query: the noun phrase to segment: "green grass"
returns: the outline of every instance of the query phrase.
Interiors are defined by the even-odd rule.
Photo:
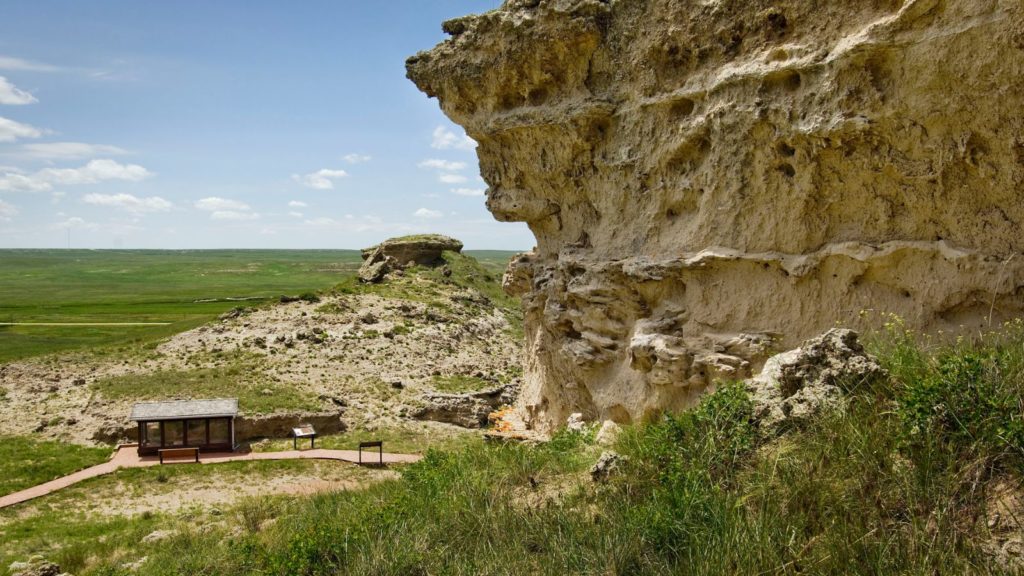
[[[169,370],[100,379],[91,384],[92,388],[108,399],[128,398],[134,400],[151,400],[237,397],[243,413],[270,413],[278,411],[318,410],[320,404],[316,397],[289,386],[283,386],[270,381],[259,368],[258,360],[241,358],[222,366],[189,370]]]
[[[467,305],[472,309],[482,312],[489,312],[491,304],[500,309],[508,319],[512,335],[521,339],[523,332],[523,322],[520,301],[504,293],[501,284],[501,271],[513,253],[492,252],[480,252],[485,260],[478,260],[473,256],[476,252],[464,254],[444,252],[442,256],[450,273],[447,277],[444,273],[444,267],[429,267],[417,266],[407,269],[403,277],[391,277],[385,282],[374,284],[363,284],[355,278],[346,279],[333,288],[340,294],[372,294],[385,298],[423,303],[445,312],[450,311],[452,307],[449,291],[443,287],[471,288],[483,296],[488,302]]]
[[[404,469],[401,480],[385,482],[360,492],[325,494],[295,501],[283,508],[249,503],[251,516],[277,518],[272,526],[257,530],[226,527],[214,537],[194,529],[152,553],[141,574],[729,574],[1006,574],[984,549],[990,538],[986,521],[990,491],[998,483],[1020,486],[1022,470],[1019,422],[1024,352],[1024,330],[1019,323],[994,336],[947,347],[918,342],[901,332],[882,336],[871,345],[892,376],[848,391],[846,408],[820,414],[782,436],[765,438],[756,433],[751,402],[741,385],[725,385],[690,412],[627,428],[616,448],[630,459],[608,483],[594,485],[584,473],[600,452],[587,433],[562,432],[546,445],[472,443],[448,450],[431,450],[423,462]]]
[[[44,441],[22,436],[0,436],[0,495],[5,495],[52,480],[90,466],[107,461],[111,455],[110,448],[95,448],[53,441]]]
[[[316,291],[353,281],[362,259],[356,250],[6,250],[0,250],[0,323],[107,323],[170,322],[165,326],[0,326],[0,363],[28,357],[69,350],[86,350],[93,352],[142,347],[203,324],[237,306],[254,306],[278,300],[283,295],[313,300]],[[500,292],[500,273],[514,252],[492,251],[466,251],[481,258],[477,266],[491,277],[490,293]]]
[[[431,380],[431,384],[437,391],[451,393],[457,393],[476,392],[493,388],[495,387],[495,383],[478,377],[461,375],[453,375],[451,376],[433,376]]]
[[[19,506],[0,511],[0,574],[6,574],[9,563],[39,555],[59,564],[66,573],[98,573],[87,568],[101,563],[116,568],[126,562],[140,558],[162,544],[141,544],[142,537],[156,530],[174,530],[180,525],[199,527],[231,517],[231,521],[250,526],[264,516],[277,510],[287,497],[274,496],[244,500],[234,507],[211,512],[206,504],[186,505],[175,513],[146,512],[129,516],[111,515],[100,510],[103,504],[120,500],[144,502],[148,497],[171,494],[184,487],[221,486],[257,482],[288,474],[314,476],[326,465],[344,466],[343,477],[363,482],[369,477],[365,468],[306,460],[286,461],[234,462],[199,466],[187,464],[157,467],[122,469],[108,475],[87,480],[66,489]]]
[[[21,519],[9,519],[10,513],[0,513],[4,520],[0,527],[0,539],[5,543],[0,548],[0,574],[10,574],[8,567],[12,562],[26,560],[37,553],[74,574],[81,574],[84,567],[101,561],[116,568],[90,573],[97,574],[117,574],[116,569],[124,561],[137,558],[132,549],[147,535],[169,521],[161,515],[115,516],[98,516],[65,511],[59,514],[37,514]]]
[[[272,301],[283,295],[297,295],[325,289],[354,274],[362,260],[357,250],[225,250],[191,251],[146,250],[0,250],[0,322],[171,322],[169,326],[133,327],[64,327],[16,326],[0,327],[0,362],[71,349],[102,349],[118,346],[141,346],[202,324],[236,306]]]
[[[319,437],[315,440],[317,448],[346,450],[357,450],[359,442],[383,440],[383,451],[395,453],[425,453],[429,450],[451,450],[470,445],[478,444],[481,440],[479,435],[469,432],[444,433],[433,427],[409,423],[402,426],[390,427],[372,431],[361,429],[348,431],[344,433]],[[262,440],[252,446],[253,451],[267,452],[293,450],[293,441],[289,439]],[[299,443],[300,448],[308,447],[309,441]]]

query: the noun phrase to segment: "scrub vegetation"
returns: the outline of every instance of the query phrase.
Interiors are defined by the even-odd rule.
[[[605,482],[593,483],[586,471],[603,449],[594,443],[592,430],[564,432],[542,445],[476,442],[429,451],[424,461],[401,469],[401,477],[365,488],[298,498],[250,499],[230,512],[227,523],[206,527],[192,519],[162,519],[160,526],[175,534],[157,545],[125,545],[116,561],[92,552],[75,566],[77,574],[121,574],[124,559],[148,557],[138,568],[141,574],[833,574],[959,574],[1014,573],[1013,558],[1000,553],[1000,544],[1022,528],[1003,508],[1008,498],[1019,498],[1024,452],[1020,398],[1024,379],[1024,327],[1018,322],[995,334],[951,345],[934,345],[894,325],[870,344],[891,377],[846,391],[847,407],[824,413],[776,437],[764,437],[757,428],[750,399],[742,385],[725,383],[693,411],[626,428],[614,449],[629,459]],[[128,529],[111,525],[111,533]]]
[[[267,381],[267,377],[258,370],[259,361],[251,358],[240,358],[226,365],[188,370],[166,370],[121,376],[98,380],[91,386],[106,399],[129,399],[133,401],[196,398],[237,398],[249,413],[272,413],[278,411],[292,411],[315,410],[320,404],[316,396],[293,387]]]

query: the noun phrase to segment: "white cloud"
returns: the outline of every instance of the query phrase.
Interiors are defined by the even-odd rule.
[[[373,158],[368,155],[359,154],[355,153],[351,153],[346,155],[342,157],[344,161],[350,164],[358,164],[368,162]]]
[[[89,222],[79,217],[71,217],[61,222],[56,223],[51,227],[58,229],[85,229],[92,230],[98,228],[97,224]],[[60,213],[58,216],[62,216]]]
[[[110,207],[133,213],[163,212],[169,210],[173,207],[172,203],[158,196],[140,198],[130,194],[119,194],[111,195],[94,193],[83,196],[84,203]]]
[[[308,206],[308,204],[304,202],[295,200],[288,202],[288,206],[294,208],[304,208]]]
[[[443,216],[442,212],[425,208],[421,208],[415,211],[414,216],[418,218],[430,219],[434,219],[439,218]]]
[[[19,58],[4,56],[0,56],[0,70],[26,71],[45,72],[50,72],[59,71],[58,67],[46,64],[34,62]]]
[[[43,131],[30,125],[20,123],[6,118],[0,117],[0,142],[12,142],[20,138],[37,138],[43,135]]]
[[[52,184],[30,176],[14,172],[5,172],[0,174],[0,191],[16,191],[33,192],[48,191],[52,189]]]
[[[207,197],[195,202],[194,206],[198,209],[211,212],[222,211],[228,211],[247,212],[251,211],[250,206],[242,202],[234,200],[217,197]]]
[[[320,217],[304,220],[303,224],[309,227],[327,230],[351,232],[361,232],[370,231],[388,233],[412,232],[414,230],[410,225],[399,223],[386,223],[379,217],[372,215],[359,215],[346,214],[341,218],[337,219],[328,217]]]
[[[428,159],[418,163],[417,166],[421,168],[438,169],[436,170],[451,172],[463,171],[467,166],[465,162],[455,161],[451,161],[440,159]]]
[[[92,160],[81,168],[47,168],[28,175],[14,171],[0,171],[0,191],[26,191],[31,192],[50,191],[55,184],[68,185],[93,184],[107,180],[140,181],[153,175],[142,166],[130,164],[126,165],[110,160]]]
[[[460,188],[453,188],[449,191],[454,194],[464,196],[468,196],[477,197],[485,195],[485,189],[479,188],[468,188],[462,187]]]
[[[239,221],[255,220],[260,218],[260,214],[249,212],[243,212],[237,211],[226,210],[222,211],[213,211],[210,218],[214,220]]]
[[[151,177],[152,173],[142,166],[134,164],[121,164],[115,161],[107,159],[98,159],[89,161],[85,167],[75,170],[60,170],[53,172],[61,176],[59,180],[63,184],[93,183],[104,180],[120,180],[136,182]]]
[[[439,181],[446,184],[459,184],[467,182],[468,180],[466,177],[458,174],[439,174]]]
[[[239,201],[217,197],[208,197],[195,202],[194,206],[198,209],[209,212],[211,220],[230,221],[248,221],[260,219],[260,214],[253,212],[249,205]]]
[[[293,174],[292,179],[309,188],[321,190],[327,190],[334,189],[334,181],[349,176],[345,170],[320,169],[319,171],[304,175]]]
[[[8,222],[19,213],[16,207],[10,204],[0,200],[0,222]]]
[[[463,133],[461,136],[443,126],[438,126],[433,132],[433,139],[430,147],[437,149],[447,149],[472,150],[476,149],[476,142]]]
[[[301,218],[305,215],[303,213],[295,211],[292,211],[288,212],[288,215],[295,218]]]
[[[34,143],[22,145],[20,155],[41,159],[76,159],[102,155],[114,155],[127,154],[127,151],[116,146],[100,145],[76,142],[53,142],[51,143]]]
[[[311,226],[324,227],[336,226],[339,222],[331,218],[323,217],[319,217],[304,221],[306,222],[304,223]]]
[[[18,88],[11,83],[4,77],[0,75],[0,104],[11,105],[23,105],[36,103],[37,99],[33,95]]]

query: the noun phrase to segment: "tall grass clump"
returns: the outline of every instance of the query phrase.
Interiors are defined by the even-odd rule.
[[[1002,331],[979,335],[972,343],[960,337],[954,345],[935,350],[933,354],[926,355],[919,346],[907,345],[905,333],[890,340],[903,340],[895,348],[915,350],[918,358],[913,362],[907,362],[894,372],[898,409],[911,445],[920,450],[939,450],[950,453],[959,460],[975,459],[995,469],[1020,468],[1024,462],[1024,323],[1018,320],[1005,325]]]
[[[604,448],[594,444],[592,430],[559,433],[545,445],[477,443],[446,451],[430,450],[421,462],[403,469],[401,477],[366,489],[265,503],[243,502],[233,531],[227,526],[220,537],[186,535],[149,550],[143,574],[552,574],[1010,574],[1023,566],[996,554],[999,536],[988,522],[995,485],[1021,491],[1021,378],[1024,355],[1024,329],[1013,323],[997,334],[945,344],[917,337],[895,321],[869,343],[890,375],[846,391],[844,406],[823,412],[774,436],[759,430],[752,401],[742,384],[721,384],[691,411],[627,427],[614,449],[627,458],[606,482],[593,482],[587,470]]]

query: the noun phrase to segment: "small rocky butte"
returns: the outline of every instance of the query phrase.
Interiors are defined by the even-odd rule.
[[[457,239],[437,234],[423,234],[388,239],[380,244],[363,249],[361,254],[364,261],[359,271],[359,280],[366,283],[376,283],[382,281],[389,272],[417,265],[428,266],[444,265],[443,253],[447,251],[461,253],[464,244]]]
[[[716,378],[749,378],[773,351],[791,347],[838,324],[861,329],[880,325],[882,312],[899,314],[909,328],[958,335],[990,327],[1024,312],[1024,13],[1020,0],[508,0],[498,10],[445,22],[448,40],[407,60],[408,76],[475,140],[489,208],[498,220],[527,222],[539,245],[510,264],[505,287],[523,297],[526,322],[525,381],[518,408],[531,427],[548,431],[576,411],[590,418],[631,422],[662,409],[686,409]]]

